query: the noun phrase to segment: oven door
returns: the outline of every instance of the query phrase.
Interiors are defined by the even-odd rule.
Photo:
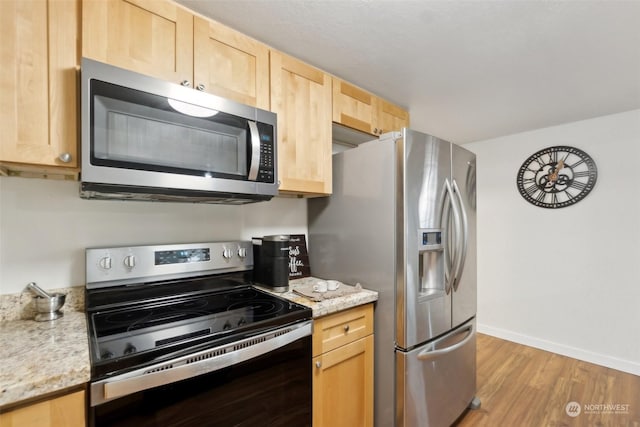
[[[95,426],[248,426],[311,426],[312,415],[311,320],[221,347],[209,349],[160,364],[92,383],[91,390],[90,425]]]

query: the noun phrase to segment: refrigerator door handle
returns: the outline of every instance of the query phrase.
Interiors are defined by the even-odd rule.
[[[447,190],[447,182],[446,178],[441,191],[442,196],[440,206],[440,215],[441,221],[440,226],[443,231],[442,242],[445,243],[449,241],[448,232],[449,234],[449,224],[451,213],[450,214],[451,207],[450,196]],[[448,295],[452,289],[451,283],[453,271],[453,261],[451,258],[449,249],[445,246],[443,250],[444,264],[445,293]]]
[[[448,178],[443,183],[445,197],[443,197],[443,228],[446,232],[446,238],[442,240],[445,242],[444,254],[445,258],[445,291],[447,295],[452,291],[455,275],[455,269],[458,263],[459,251],[459,231],[460,215],[455,204],[453,191]],[[454,224],[451,230],[452,237],[449,235],[451,216],[453,216]],[[449,242],[452,242],[453,248],[449,248]],[[450,256],[451,251],[452,255]]]
[[[458,205],[455,200],[455,194],[448,179],[445,179],[445,186],[446,190],[449,195],[449,200],[451,211],[453,215],[454,224],[453,231],[453,239],[447,239],[447,243],[452,240],[453,250],[453,256],[451,262],[451,266],[447,283],[448,287],[447,295],[452,288],[455,290],[456,273],[459,268],[462,244],[462,229],[461,216]]]
[[[433,350],[427,349],[421,352],[417,356],[417,358],[422,361],[427,361],[432,359],[437,358],[455,351],[460,348],[464,346],[473,338],[475,330],[473,324],[470,325],[460,330],[456,331],[455,335],[466,333],[467,335],[464,339],[457,343],[448,347],[441,349]],[[446,336],[432,344],[435,345],[443,339],[449,339],[451,336]]]
[[[452,182],[453,191],[457,198],[459,205],[461,221],[461,245],[459,248],[458,264],[454,270],[453,287],[454,291],[457,291],[460,280],[464,267],[466,259],[468,243],[468,219],[459,187],[458,186],[454,178]]]

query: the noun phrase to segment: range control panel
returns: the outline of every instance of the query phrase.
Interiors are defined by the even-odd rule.
[[[86,288],[95,288],[134,283],[144,281],[160,280],[164,277],[184,274],[193,275],[223,273],[229,271],[251,270],[253,266],[253,254],[251,241],[231,241],[229,242],[217,242],[143,246],[118,247],[110,248],[89,248],[85,250],[86,258]]]
[[[161,251],[155,251],[155,265],[161,265],[174,264],[210,261],[211,257],[210,248],[185,249]]]

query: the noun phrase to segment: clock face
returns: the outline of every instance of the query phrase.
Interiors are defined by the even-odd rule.
[[[555,209],[569,206],[583,199],[593,188],[597,179],[597,170],[596,165],[592,158],[582,150],[567,146],[554,146],[536,152],[525,161],[520,168],[517,177],[517,186],[520,193],[525,199],[536,206]]]

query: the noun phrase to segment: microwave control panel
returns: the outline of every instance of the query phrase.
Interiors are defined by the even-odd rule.
[[[257,124],[260,136],[260,157],[259,168],[257,177],[257,181],[260,182],[275,183],[275,156],[276,156],[274,140],[274,134],[273,127],[270,125],[262,123]]]

